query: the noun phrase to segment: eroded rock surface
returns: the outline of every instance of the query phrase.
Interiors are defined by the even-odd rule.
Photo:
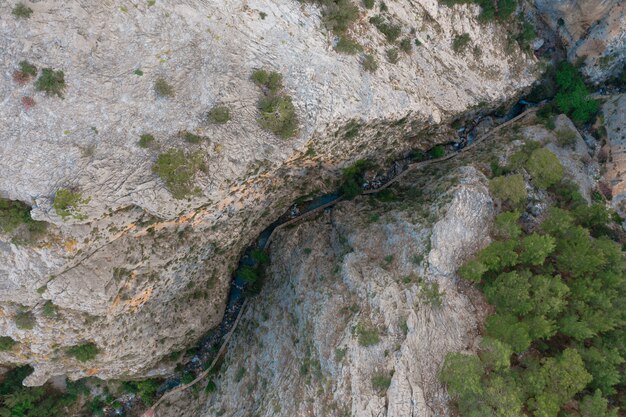
[[[43,0],[27,4],[35,11],[29,20],[12,19],[10,1],[0,4],[0,48],[2,53],[0,92],[0,196],[33,204],[33,217],[53,224],[43,242],[31,247],[4,241],[0,247],[0,333],[20,342],[11,352],[0,352],[0,363],[28,363],[36,367],[26,384],[40,385],[53,375],[67,374],[74,379],[91,374],[106,379],[163,373],[170,365],[153,368],[167,353],[184,347],[221,319],[230,278],[240,250],[299,195],[330,188],[338,167],[350,160],[367,156],[380,162],[410,147],[426,147],[449,138],[452,132],[435,126],[472,107],[493,105],[510,98],[533,81],[534,61],[515,47],[507,48],[506,29],[493,25],[478,25],[476,7],[443,7],[434,0],[389,2],[389,12],[402,27],[403,35],[422,42],[396,64],[385,61],[385,37],[366,21],[375,12],[363,10],[351,33],[377,60],[380,68],[372,74],[361,69],[360,56],[339,55],[331,48],[335,39],[323,30],[318,7],[292,0],[155,2],[96,2]],[[281,72],[300,118],[299,134],[292,140],[281,140],[258,127],[255,104],[262,92],[249,80],[253,69],[262,67]],[[150,169],[159,152],[172,147],[201,152],[209,169],[195,178],[199,193],[186,200],[175,200]],[[62,100],[34,91],[32,82],[22,86],[10,80],[21,59],[38,66],[64,70],[67,87]],[[51,206],[56,191],[61,188],[77,189],[90,201],[80,208],[86,218],[62,220]],[[88,342],[97,343],[102,353],[85,364],[67,356],[66,347]],[[223,125],[210,125],[204,114],[215,104],[229,105],[233,120]],[[174,87],[174,97],[157,99],[152,88],[160,76]],[[472,41],[466,53],[454,53],[451,41],[461,33],[468,33]],[[15,316],[26,309],[36,319],[32,330],[17,329]],[[178,134],[185,129],[208,138],[198,145],[185,143]],[[141,133],[154,133],[157,144],[146,150],[136,145]],[[357,134],[346,138],[347,124],[354,119],[361,126]],[[59,309],[54,316],[43,314],[47,300]],[[33,97],[36,104],[28,110],[22,104],[22,97]]]
[[[415,202],[379,204],[371,196],[340,204],[317,219],[284,231],[275,239],[271,249],[272,266],[265,287],[245,312],[225,360],[225,369],[215,381],[218,388],[209,398],[201,415],[259,416],[440,416],[448,414],[448,396],[436,377],[447,351],[472,351],[486,310],[479,294],[455,278],[454,269],[489,241],[488,234],[493,215],[493,207],[484,176],[474,168],[460,167],[446,173],[430,184],[403,182],[402,188],[424,191],[424,201],[419,205]],[[441,306],[427,291],[436,284],[441,295]],[[162,408],[158,415],[180,415],[181,411]]]
[[[568,58],[572,63],[583,57],[585,63],[584,72],[593,80],[598,82],[616,75],[626,66],[626,12],[626,3],[620,0],[534,0],[536,7],[553,30],[558,33],[567,49]]]

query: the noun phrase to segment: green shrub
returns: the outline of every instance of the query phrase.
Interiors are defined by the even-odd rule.
[[[563,176],[563,168],[557,157],[550,151],[546,148],[541,148],[533,151],[527,162],[527,168],[532,178],[533,184],[539,188],[545,189],[554,184],[558,183]]]
[[[164,78],[158,78],[154,84],[154,89],[155,93],[158,98],[169,98],[174,97],[175,93],[174,87],[169,84]]]
[[[401,40],[399,46],[402,51],[408,54],[410,53],[412,49],[411,41],[409,38],[405,38]]]
[[[31,77],[35,77],[37,74],[37,70],[36,66],[24,60],[19,63],[20,71],[22,73],[27,75]]]
[[[521,214],[517,212],[504,212],[497,215],[495,219],[495,228],[494,232],[495,237],[502,239],[514,239],[519,237],[522,232],[521,228],[517,222]]]
[[[342,170],[342,185],[340,189],[342,194],[345,199],[349,200],[359,195],[362,191],[361,185],[363,180],[363,175],[367,169],[371,168],[371,163],[365,160],[359,160]]]
[[[33,10],[22,3],[21,2],[16,4],[12,10],[12,14],[17,18],[26,19],[30,18],[33,12]]]
[[[361,62],[362,65],[365,71],[372,73],[376,71],[378,67],[378,65],[374,57],[370,54],[366,54]]]
[[[526,202],[527,194],[525,183],[523,177],[519,174],[497,177],[490,180],[489,184],[489,188],[492,195],[499,200],[508,202],[516,207]]]
[[[255,268],[248,266],[244,266],[239,270],[238,275],[245,281],[249,283],[253,283],[257,281],[258,279],[258,274]]]
[[[373,8],[375,4],[375,0],[363,0],[364,7],[367,9],[371,9]]]
[[[298,130],[298,118],[290,96],[284,95],[269,95],[261,98],[258,103],[257,106],[261,114],[259,122],[262,127],[269,130],[283,139],[287,139],[296,135]]]
[[[372,376],[371,380],[373,389],[380,394],[384,394],[390,386],[392,378],[388,373],[378,372]]]
[[[204,160],[204,155],[200,152],[188,153],[180,149],[172,148],[158,156],[157,160],[151,170],[161,178],[174,198],[178,199],[182,199],[196,192],[193,182],[196,175],[199,171],[206,171],[206,166]]]
[[[445,156],[445,148],[443,145],[439,144],[432,148],[429,152],[429,156],[434,159],[437,159],[442,157]]]
[[[422,45],[422,42],[418,39],[416,38],[414,41],[416,47],[418,47]]]
[[[253,72],[251,78],[257,86],[266,88],[270,92],[275,93],[283,88],[282,79],[283,79],[282,74],[274,71],[269,72],[263,69],[258,69]]]
[[[556,79],[558,91],[555,97],[556,104],[560,111],[571,116],[574,121],[578,123],[586,123],[592,120],[599,109],[599,105],[597,101],[589,98],[589,92],[582,78],[576,69],[570,64],[563,60],[557,67]]]
[[[64,72],[60,70],[56,71],[50,68],[43,68],[41,74],[35,83],[35,90],[44,92],[50,96],[55,95],[63,99],[63,92],[66,87],[64,77]]]
[[[575,131],[565,128],[566,129],[561,129],[555,132],[556,133],[557,143],[560,147],[567,148],[573,148],[576,143],[577,136]]]
[[[224,105],[216,105],[210,110],[207,115],[209,122],[216,124],[225,124],[231,119],[230,115],[230,111],[228,107]]]
[[[316,1],[322,5],[322,15],[324,23],[327,29],[337,34],[343,34],[358,17],[358,7],[349,0],[318,0]]]
[[[143,148],[147,148],[152,145],[155,140],[155,137],[151,134],[141,134],[139,142],[139,146]]]
[[[363,50],[362,46],[357,42],[347,36],[340,36],[335,48],[337,52],[353,55]]]
[[[0,352],[4,351],[8,351],[12,349],[15,344],[18,344],[15,340],[8,336],[0,336]]]
[[[183,131],[179,133],[179,136],[183,138],[186,142],[194,144],[198,144],[204,140],[204,137],[195,134],[188,131]]]
[[[469,44],[471,40],[470,35],[467,33],[463,33],[465,34],[458,35],[453,39],[452,46],[453,51],[457,53],[461,52],[465,50]]]
[[[18,329],[25,330],[32,330],[36,323],[35,316],[29,311],[19,311],[15,316],[14,320]]]
[[[395,48],[391,48],[386,51],[386,55],[388,62],[392,63],[393,64],[397,63],[399,59],[398,50]]]
[[[373,325],[364,323],[360,321],[356,328],[356,333],[358,337],[358,341],[361,346],[370,346],[378,344],[380,342],[380,338],[377,329]]]
[[[483,263],[478,260],[473,259],[467,262],[461,267],[459,268],[458,272],[461,277],[469,281],[477,283],[481,281],[483,275],[488,269]]]
[[[45,317],[52,318],[56,317],[57,313],[57,308],[52,301],[48,300],[47,300],[43,307],[42,312]]]
[[[510,16],[515,10],[517,6],[517,0],[497,0],[498,8],[498,17],[502,20],[509,18]]]
[[[553,130],[555,127],[555,121],[556,115],[554,105],[548,104],[540,108],[536,113],[537,120],[544,126],[549,130]]]
[[[53,204],[56,214],[65,220],[68,216],[80,220],[87,218],[79,209],[79,206],[86,204],[90,201],[90,198],[84,198],[80,192],[75,192],[65,188],[61,188],[56,192]]]
[[[382,15],[377,15],[370,18],[369,21],[372,24],[383,34],[388,42],[391,43],[395,42],[400,36],[402,32],[402,28],[400,26],[387,21]]]
[[[91,360],[95,358],[100,351],[96,344],[90,342],[79,345],[72,346],[66,349],[66,353],[71,356],[75,358],[81,362],[86,362]]]

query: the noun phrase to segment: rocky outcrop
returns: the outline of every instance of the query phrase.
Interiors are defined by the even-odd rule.
[[[437,376],[446,352],[472,350],[486,309],[479,294],[454,276],[455,268],[489,241],[488,233],[493,214],[493,205],[482,174],[472,167],[454,168],[447,166],[403,179],[399,187],[402,196],[397,203],[377,203],[375,196],[361,197],[352,202],[344,202],[311,221],[280,232],[271,247],[271,267],[262,292],[249,304],[230,346],[220,373],[214,379],[218,389],[209,395],[200,415],[188,401],[189,396],[177,403],[178,409],[160,408],[157,415],[190,415],[217,416],[221,410],[232,416],[296,416],[313,415],[336,416],[440,416],[448,414],[448,397]],[[423,199],[405,199],[406,195],[420,191]],[[431,175],[438,173],[440,178],[434,182]]]
[[[534,0],[535,6],[546,22],[559,36],[567,50],[567,57],[573,63],[583,58],[585,65],[583,70],[592,81],[599,82],[616,75],[626,66],[626,11],[626,3],[619,0]]]
[[[445,8],[433,0],[389,2],[389,16],[402,27],[402,36],[421,43],[395,64],[385,61],[386,40],[367,20],[376,12],[363,9],[351,33],[380,64],[375,74],[362,70],[363,55],[339,55],[331,48],[336,39],[324,30],[317,6],[292,0],[211,2],[187,0],[171,5],[160,2],[92,2],[43,0],[26,4],[34,10],[31,19],[5,18],[0,25],[1,73],[0,132],[0,196],[33,204],[32,217],[51,223],[45,238],[33,246],[17,245],[5,236],[0,247],[0,333],[20,342],[11,351],[0,353],[1,364],[30,363],[36,370],[25,382],[35,386],[60,373],[75,378],[92,375],[107,379],[163,373],[169,365],[153,368],[168,352],[185,347],[221,319],[230,278],[240,250],[298,195],[331,187],[339,166],[362,156],[381,161],[411,146],[425,148],[450,136],[448,130],[433,128],[470,108],[495,104],[510,98],[533,81],[534,61],[515,48],[507,49],[506,30],[495,25],[478,25],[475,7]],[[281,72],[300,118],[299,134],[292,140],[281,140],[259,127],[255,107],[261,91],[249,80],[252,70],[263,67]],[[197,194],[182,200],[175,199],[150,169],[159,152],[174,147],[200,152],[208,169],[196,177]],[[10,79],[21,60],[65,71],[64,99],[48,97]],[[79,191],[86,200],[79,219],[61,219],[51,206],[56,191],[63,187]],[[91,342],[99,346],[100,354],[84,364],[66,355],[66,347]],[[207,123],[205,113],[217,103],[230,107],[232,120],[222,126]],[[174,98],[157,98],[152,86],[160,76],[174,87]],[[452,40],[463,32],[472,39],[467,52],[453,52]],[[178,134],[185,129],[207,138],[199,144],[185,143]],[[15,319],[19,312],[32,315],[33,329],[17,328]],[[151,133],[157,140],[148,150],[136,146],[140,134]],[[11,3],[0,4],[2,16],[11,16]],[[55,305],[54,315],[44,308]],[[356,125],[356,134],[345,132]]]
[[[599,151],[600,157],[605,163],[605,168],[604,177],[606,186],[608,187],[612,206],[623,218],[626,218],[626,111],[626,94],[620,94],[609,99],[603,106],[604,125],[606,130],[607,142]],[[626,223],[622,226],[626,227]]]

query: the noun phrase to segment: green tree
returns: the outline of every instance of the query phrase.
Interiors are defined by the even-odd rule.
[[[603,253],[597,251],[591,239],[587,230],[579,226],[575,226],[565,231],[562,237],[557,239],[556,246],[556,258],[558,269],[576,277],[592,274],[607,262]]]
[[[531,340],[527,324],[519,321],[514,315],[506,314],[495,314],[488,317],[486,321],[485,327],[487,335],[497,339],[509,345],[515,353],[520,353],[526,350],[530,346]]]
[[[499,313],[504,314],[523,315],[529,312],[532,308],[532,303],[530,297],[530,284],[529,279],[531,275],[528,271],[513,272],[503,273],[485,287],[484,293],[489,303],[494,305]]]
[[[495,224],[494,233],[495,237],[501,239],[514,239],[519,237],[522,232],[521,228],[517,222],[520,216],[519,212],[502,212],[496,216],[495,220]]]
[[[515,266],[518,260],[518,255],[516,251],[517,242],[513,240],[509,240],[505,241],[495,241],[478,253],[478,260],[484,264],[490,271],[499,271],[505,268]]]
[[[526,166],[532,178],[533,184],[539,188],[545,189],[554,184],[560,181],[563,176],[563,168],[559,160],[551,151],[546,148],[540,148],[533,151],[528,160]]]
[[[544,263],[546,257],[552,253],[555,247],[555,239],[548,235],[541,235],[534,233],[524,237],[521,242],[521,252],[519,256],[519,263],[527,265],[540,265]]]
[[[461,267],[459,268],[458,273],[462,278],[467,280],[473,282],[477,283],[481,281],[483,275],[488,269],[483,263],[478,260],[474,259],[467,262]]]
[[[479,356],[485,367],[491,370],[495,370],[508,369],[510,365],[510,358],[513,353],[511,347],[497,339],[490,337],[483,337],[480,344]]]
[[[468,355],[455,352],[447,353],[440,375],[442,382],[446,384],[448,391],[452,398],[459,400],[483,393],[483,388],[481,382],[481,378],[483,374],[483,367],[479,358],[474,355]]]
[[[523,203],[525,203],[527,198],[527,193],[525,183],[523,177],[519,174],[497,177],[490,180],[489,189],[493,196],[499,200],[508,202],[516,207]]]
[[[541,229],[546,232],[555,237],[563,236],[573,225],[574,221],[573,217],[570,215],[568,211],[555,207],[550,207],[548,211],[548,215],[541,225]]]
[[[586,87],[582,78],[574,67],[565,61],[563,61],[557,67],[556,79],[558,91],[555,97],[555,101],[559,110],[571,116],[574,121],[580,123],[585,123],[591,120],[597,112],[599,108],[598,102],[590,98],[588,89]]]
[[[587,395],[581,400],[579,409],[580,411],[581,417],[618,417],[617,409],[608,410],[608,401],[602,397],[602,394],[600,390],[596,390],[593,395]]]
[[[554,277],[547,275],[535,275],[530,278],[531,288],[531,300],[533,304],[532,310],[535,315],[542,316],[555,317],[564,310],[567,304],[566,296],[568,295],[569,289],[567,285],[563,283],[559,276]]]
[[[90,342],[79,345],[72,346],[66,349],[67,354],[75,358],[81,362],[86,362],[91,360],[95,358],[100,351],[96,344]]]

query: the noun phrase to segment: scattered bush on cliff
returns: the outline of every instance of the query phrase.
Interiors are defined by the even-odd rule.
[[[35,89],[38,91],[42,91],[46,93],[46,95],[51,96],[55,95],[63,99],[63,92],[66,87],[64,76],[64,72],[60,70],[56,71],[50,68],[43,68],[41,74],[35,83]]]
[[[15,344],[18,344],[15,340],[8,336],[0,336],[0,351],[8,351],[12,349]]]
[[[194,186],[193,181],[197,173],[201,171],[206,171],[206,165],[204,161],[204,155],[199,151],[191,153],[176,148],[172,148],[159,155],[151,170],[160,177],[164,182],[168,190],[175,199],[182,199],[187,197],[198,191]]]
[[[463,33],[465,34],[458,35],[453,39],[452,46],[453,51],[457,53],[461,52],[465,50],[469,44],[471,40],[470,35],[467,33]]]
[[[230,111],[228,107],[224,105],[216,105],[208,111],[207,116],[210,123],[217,124],[224,124],[228,122],[231,118]]]
[[[155,139],[155,137],[151,134],[142,134],[138,143],[140,147],[144,148],[148,148],[149,147],[154,143]]]
[[[257,103],[257,107],[260,113],[259,124],[276,135],[284,139],[290,138],[296,135],[298,131],[298,118],[291,97],[286,94],[282,93],[283,86],[281,74],[273,71],[269,72],[263,69],[258,69],[253,72],[251,79],[259,86],[263,89],[263,95]]]
[[[363,322],[359,322],[356,327],[355,330],[360,345],[365,347],[375,345],[379,343],[380,339],[377,328],[372,325],[373,324]]]
[[[155,93],[158,98],[169,98],[174,97],[175,93],[174,87],[169,84],[164,78],[158,78],[154,84],[154,89]]]
[[[33,12],[33,10],[25,5],[21,2],[20,2],[16,4],[12,10],[12,13],[16,18],[21,19],[29,19]]]
[[[496,16],[501,20],[507,19],[517,9],[517,0],[440,0],[441,3],[449,7],[451,7],[457,4],[478,4],[481,8],[481,12],[479,16],[479,20],[484,22],[493,20]]]
[[[377,63],[375,58],[370,54],[366,54],[363,58],[361,62],[363,69],[368,72],[372,73],[376,71],[378,67],[378,63]]]
[[[0,231],[7,233],[11,233],[23,224],[29,232],[37,234],[45,231],[47,225],[46,222],[36,221],[32,219],[30,213],[31,207],[19,201],[17,201],[0,198]]]
[[[20,311],[15,315],[14,320],[17,328],[24,330],[32,330],[36,323],[35,317],[32,312],[28,311]]]
[[[72,346],[66,349],[66,353],[71,356],[75,358],[81,362],[86,362],[91,360],[95,358],[101,350],[94,343],[90,342],[79,345]]]
[[[364,160],[359,160],[342,170],[342,184],[340,190],[345,199],[352,199],[362,192],[363,175],[367,169],[371,168],[372,164],[368,161]]]
[[[53,204],[56,213],[63,219],[70,217],[80,220],[87,218],[79,209],[79,206],[86,204],[90,201],[90,198],[84,198],[80,192],[75,192],[65,188],[61,188],[56,192]]]
[[[394,43],[400,36],[402,32],[401,26],[389,22],[386,18],[381,15],[372,16],[368,21],[373,25],[385,36],[386,40],[390,43]]]
[[[373,389],[379,393],[379,394],[384,395],[391,383],[392,378],[390,374],[386,372],[378,372],[373,375],[371,379]]]
[[[344,35],[345,36],[340,36],[338,41],[335,46],[335,50],[338,52],[353,55],[363,50],[362,46],[351,38]]]
[[[13,80],[19,84],[25,84],[31,80],[31,79],[37,75],[37,67],[25,60],[19,63],[20,69],[15,71],[13,74]]]
[[[559,207],[551,207],[539,230],[523,233],[516,223],[517,213],[501,213],[496,220],[496,240],[459,269],[459,275],[478,284],[495,311],[486,321],[486,336],[477,356],[448,353],[441,374],[441,379],[446,385],[462,416],[485,415],[524,415],[521,410],[528,410],[535,416],[617,416],[617,410],[607,405],[619,405],[618,394],[626,388],[621,377],[626,351],[623,341],[626,319],[623,302],[626,296],[626,262],[621,244],[612,240],[614,225],[603,204],[589,206],[569,182],[560,181],[548,189],[550,201],[555,201]]]

